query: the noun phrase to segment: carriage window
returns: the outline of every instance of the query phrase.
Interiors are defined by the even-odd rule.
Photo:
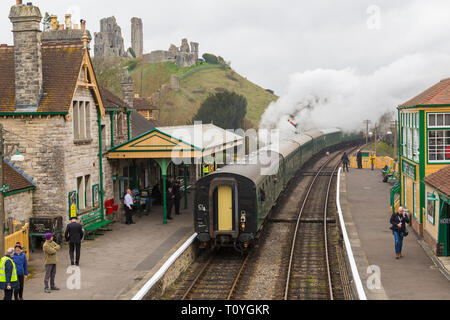
[[[260,198],[261,202],[265,202],[266,200],[266,194],[264,190],[262,189],[260,189]]]

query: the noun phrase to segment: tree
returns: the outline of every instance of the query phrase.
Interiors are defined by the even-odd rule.
[[[49,31],[51,28],[51,17],[48,12],[46,12],[42,22],[43,24],[43,31]]]
[[[219,64],[219,62],[217,56],[213,55],[214,54],[204,53],[206,54],[202,54],[204,55],[202,56],[205,61],[210,64]]]
[[[245,97],[229,91],[223,91],[225,92],[209,95],[208,97],[202,104],[197,114],[193,119],[193,121],[201,121],[206,124],[212,123],[224,129],[240,129],[247,112],[247,101]]]

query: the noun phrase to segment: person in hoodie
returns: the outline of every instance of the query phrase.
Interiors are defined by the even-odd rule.
[[[4,300],[12,300],[13,292],[15,289],[19,288],[19,285],[16,268],[14,262],[12,258],[14,255],[14,248],[10,248],[6,251],[6,255],[0,260],[0,289],[4,291]]]
[[[22,252],[22,248],[21,243],[17,242],[15,246],[15,252],[13,258],[12,258],[14,262],[16,267],[19,284],[19,288],[14,290],[14,299],[17,300],[23,300],[24,280],[27,279],[28,275],[28,264],[26,255]]]
[[[43,246],[43,250],[45,255],[45,260],[44,265],[45,263],[46,273],[44,278],[45,292],[50,293],[56,290],[61,290],[55,286],[55,280],[56,273],[57,257],[57,253],[61,247],[57,243],[53,241],[53,234],[49,233],[45,235],[46,241]],[[49,285],[49,280],[50,282],[50,288]]]

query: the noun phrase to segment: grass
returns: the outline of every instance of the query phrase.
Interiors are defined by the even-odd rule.
[[[364,149],[370,152],[376,152],[377,156],[380,157],[388,156],[389,157],[394,158],[394,148],[383,142],[379,142],[376,146],[375,143],[370,144]]]
[[[160,119],[164,125],[184,125],[191,120],[209,94],[213,94],[225,89],[245,96],[248,102],[247,118],[253,126],[257,127],[265,110],[272,101],[276,101],[278,97],[244,78],[232,70],[220,65],[214,65],[206,63],[198,63],[193,67],[181,68],[172,62],[148,63],[136,65],[130,73],[135,82],[135,92],[144,97],[149,97],[160,89],[163,84],[169,83],[171,75],[177,75],[180,79],[180,88],[178,92],[171,91],[163,97],[159,105],[161,110]],[[122,97],[122,91],[120,83],[123,68],[130,63],[123,60],[118,67],[107,68],[102,72],[96,72],[100,85],[106,85],[117,96]]]

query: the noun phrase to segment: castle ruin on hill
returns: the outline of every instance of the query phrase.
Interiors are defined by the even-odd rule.
[[[187,67],[194,66],[198,60],[199,56],[199,43],[193,42],[188,43],[188,39],[183,39],[180,48],[172,44],[168,51],[160,50],[154,51],[144,55],[143,30],[143,20],[134,16],[131,20],[131,46],[137,58],[143,58],[143,61],[149,63],[173,62],[180,67]],[[117,23],[115,17],[104,18],[100,22],[100,32],[95,33],[95,41],[94,52],[96,57],[126,57],[131,58],[131,54],[126,51],[124,47],[124,40],[122,36],[121,29]]]

